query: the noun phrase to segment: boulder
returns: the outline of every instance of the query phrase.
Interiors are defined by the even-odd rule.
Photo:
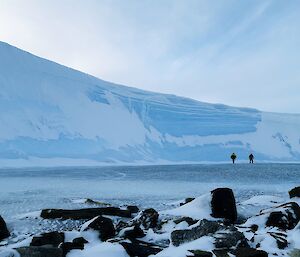
[[[300,186],[298,187],[296,187],[289,191],[289,194],[290,198],[299,197],[300,197]]]
[[[50,246],[57,247],[62,243],[64,242],[64,233],[56,232],[51,232],[47,233],[44,233],[39,236],[37,236],[33,237],[31,242],[30,245],[31,246],[43,246],[47,245]]]
[[[131,218],[131,213],[130,211],[126,209],[126,210],[115,207],[104,207],[100,208],[89,208],[72,210],[56,209],[46,209],[42,210],[41,215],[42,218],[47,219],[70,219],[77,220],[84,219],[88,220],[100,215],[118,216],[120,217]]]
[[[259,227],[257,224],[253,224],[252,226],[251,224],[250,230],[253,234],[254,233],[258,231]]]
[[[158,213],[155,209],[151,208],[147,209],[146,209],[143,211],[138,219],[141,224],[142,224],[145,229],[154,228],[157,226],[159,214]]]
[[[129,205],[128,207],[127,205],[127,210],[129,210],[132,214],[137,213],[139,212],[139,208],[138,207],[133,205]]]
[[[63,257],[63,253],[62,249],[53,247],[41,247],[31,246],[29,247],[25,247],[17,248],[16,250],[20,255],[20,257]]]
[[[92,229],[99,232],[99,237],[101,241],[105,241],[115,236],[115,229],[112,220],[106,217],[98,216],[88,223],[87,227],[83,230],[85,231],[91,229]]]
[[[223,226],[219,223],[215,221],[209,221],[205,219],[201,220],[200,224],[197,226],[190,229],[178,230],[174,230],[171,234],[171,240],[174,246],[178,246],[184,243],[188,242],[193,241],[203,236],[211,235],[218,231],[219,230],[224,229],[224,226]]]
[[[212,251],[216,257],[229,257],[233,256],[230,254],[230,256],[228,250],[216,249],[215,249]]]
[[[88,241],[82,237],[77,238],[73,239],[72,243],[73,242],[75,245],[83,245],[87,243],[88,243]]]
[[[279,232],[269,232],[270,235],[276,240],[277,246],[280,249],[284,249],[288,247],[287,234]]]
[[[212,197],[211,204],[211,208],[212,212],[211,215],[216,218],[221,218],[226,219],[232,223],[234,223],[237,219],[237,214],[236,203],[234,195],[232,190],[228,188],[217,188],[211,192]]]
[[[141,238],[145,236],[145,234],[138,224],[135,225],[124,229],[120,232],[120,236],[125,238],[132,239]]]
[[[237,257],[268,257],[268,253],[262,250],[258,250],[253,248],[239,248],[234,251],[234,255]]]
[[[147,257],[151,255],[154,255],[162,251],[162,248],[160,247],[149,243],[138,241],[134,240],[136,241],[128,242],[120,242],[120,243],[124,248],[129,256],[132,257]]]
[[[59,246],[60,250],[61,248],[63,252],[63,256],[66,256],[70,251],[75,249],[79,250],[83,250],[84,248],[84,244],[83,246],[74,244],[71,242],[66,242],[64,243],[63,243]]]
[[[75,249],[82,250],[84,249],[84,244],[89,242],[82,237],[78,237],[80,238],[76,238],[71,242],[60,243],[59,248],[61,248],[63,252],[63,256],[66,256],[70,251]]]
[[[199,250],[189,250],[190,253],[192,253],[185,256],[188,257],[211,257],[214,255],[210,252]]]
[[[4,220],[0,215],[0,240],[2,240],[10,236],[10,234],[7,228],[6,222]]]
[[[246,239],[244,235],[236,229],[235,228],[231,228],[231,229],[219,231],[218,232],[214,234],[215,241],[214,244],[216,249],[230,249],[237,246],[241,243],[246,244]]]
[[[60,244],[59,248],[62,249],[63,253],[63,256],[65,256],[72,250],[76,249],[80,249],[80,250],[84,249],[84,245],[83,247],[79,247],[75,245],[71,242],[66,242],[61,244]]]
[[[271,210],[268,214],[268,217],[266,222],[266,226],[269,227],[276,227],[283,230],[289,230],[294,229],[300,220],[300,208],[298,204],[294,202],[289,202],[291,203],[286,203],[273,208]],[[261,214],[266,214],[266,212],[262,211]]]

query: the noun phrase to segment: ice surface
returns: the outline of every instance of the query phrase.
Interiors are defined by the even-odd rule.
[[[234,151],[238,153],[239,160],[245,160],[251,150],[258,160],[289,161],[300,161],[300,115],[264,113],[253,109],[232,107],[219,104],[209,104],[171,95],[159,94],[113,84],[35,56],[4,43],[0,43],[0,125],[0,167],[97,165],[105,163],[149,163],[219,161],[226,161],[230,153]]]

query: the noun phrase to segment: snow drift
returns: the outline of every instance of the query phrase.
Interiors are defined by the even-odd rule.
[[[240,159],[246,159],[249,152],[253,152],[257,159],[272,161],[300,161],[300,114],[285,114],[267,113],[248,108],[238,108],[217,104],[210,104],[172,95],[160,94],[113,84],[33,55],[0,41],[0,166],[28,165],[60,165],[64,163],[80,165],[102,163],[150,163],[197,162],[210,161],[215,162],[227,160],[230,153],[236,151]]]

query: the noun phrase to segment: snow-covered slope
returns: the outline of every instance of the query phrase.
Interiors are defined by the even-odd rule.
[[[142,163],[220,161],[226,161],[230,153],[235,151],[241,159],[246,159],[249,152],[253,152],[257,159],[279,161],[300,161],[300,115],[264,113],[254,109],[232,107],[219,104],[210,104],[172,95],[159,94],[113,84],[35,56],[5,43],[0,43],[0,166],[34,161],[32,165],[47,163],[54,165],[60,165],[64,162],[77,165],[89,163],[93,165],[98,162],[115,163]]]

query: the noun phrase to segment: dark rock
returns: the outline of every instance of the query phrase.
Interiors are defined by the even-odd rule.
[[[276,238],[276,242],[279,249],[283,249],[287,248],[289,244],[287,240],[288,239],[280,238]]]
[[[212,213],[211,215],[216,218],[223,218],[228,220],[232,223],[234,223],[237,219],[237,214],[236,203],[234,195],[232,190],[228,188],[217,188],[211,192],[212,196],[211,205]]]
[[[105,241],[115,236],[115,229],[112,220],[108,218],[100,216],[99,216],[95,218],[94,219],[91,223],[87,224],[89,225],[85,228],[85,230],[92,229],[100,232],[99,237],[102,240],[100,241]]]
[[[173,223],[178,224],[182,222],[187,222],[189,226],[193,225],[199,221],[197,220],[195,220],[189,217],[182,217],[173,221],[175,222]]]
[[[235,247],[241,242],[246,240],[243,234],[235,229],[230,229],[232,230],[228,230],[220,232],[220,231],[215,234],[214,236],[215,240],[214,244],[217,249],[232,249],[230,248]]]
[[[131,213],[129,210],[125,210],[115,207],[104,207],[100,208],[90,208],[73,210],[55,209],[46,209],[42,210],[41,215],[42,218],[47,219],[59,219],[57,218],[66,219],[73,219],[75,220],[84,219],[88,220],[100,215],[118,216],[121,217],[131,218]]]
[[[124,229],[127,228],[129,228],[135,226],[139,226],[137,227],[143,226],[144,229],[154,228],[158,229],[160,224],[158,223],[158,219],[159,215],[157,211],[152,208],[148,208],[150,209],[145,209],[145,210],[139,213],[139,215],[137,215],[137,217],[127,222],[123,221],[122,220],[117,223],[116,227],[116,231],[119,232]]]
[[[240,225],[245,223],[247,220],[247,218],[246,217],[242,215],[238,215],[237,217],[237,221],[236,219],[235,224],[236,224]]]
[[[6,222],[4,220],[0,215],[0,240],[2,240],[10,236],[10,234],[7,228]]]
[[[63,257],[63,253],[62,249],[53,247],[41,247],[31,246],[29,247],[25,247],[17,248],[16,250],[20,255],[20,257]]]
[[[134,227],[125,228],[123,232],[122,230],[121,233],[120,233],[122,237],[126,238],[131,239],[141,238],[145,236],[145,235],[143,231],[140,227],[140,226],[136,224],[136,225],[132,226]]]
[[[201,220],[200,224],[197,226],[190,229],[180,230],[174,230],[171,234],[171,240],[174,246],[178,246],[184,243],[188,242],[193,241],[203,236],[205,236],[213,234],[219,230],[225,228],[221,224],[215,221],[210,221],[203,219],[205,220]]]
[[[156,240],[155,243],[157,246],[164,248],[168,247],[170,244],[170,240],[168,239],[159,239],[161,240]]]
[[[253,224],[253,226],[252,224],[250,228],[251,232],[255,233],[256,231],[257,233],[257,231],[259,227],[257,224]]]
[[[211,257],[214,255],[210,252],[199,250],[190,250],[188,251],[192,253],[190,254],[189,254],[185,257]]]
[[[50,245],[56,247],[58,247],[58,245],[64,242],[64,233],[58,232],[51,232],[47,233],[44,233],[39,236],[37,236],[33,237],[31,242],[30,245],[31,246],[41,246]]]
[[[132,242],[120,242],[120,243],[124,248],[129,256],[132,257],[147,257],[151,255],[154,255],[162,251],[162,248],[158,246],[153,246],[155,245],[144,242],[138,241],[134,241]]]
[[[139,212],[139,208],[138,207],[133,205],[129,205],[128,207],[127,205],[127,210],[129,210],[132,214],[137,213]]]
[[[229,252],[228,254],[228,250],[215,250],[217,249],[213,250],[214,255],[217,257],[230,257]]]
[[[179,204],[181,205],[179,206],[182,206],[188,203],[193,201],[195,198],[189,197],[191,198],[186,198],[184,202]]]
[[[59,248],[61,248],[63,252],[63,256],[66,256],[69,251],[70,253],[70,251],[75,249],[82,250],[84,249],[84,244],[77,244],[73,242],[66,242],[61,244],[60,243]]]
[[[71,250],[76,249],[73,244],[72,242],[66,242],[61,244],[60,243],[59,248],[62,249],[63,253],[63,256],[66,256]]]
[[[270,235],[276,240],[277,246],[280,249],[284,249],[288,247],[287,234],[278,232],[269,232]]]
[[[290,198],[299,197],[300,197],[300,187],[297,187],[293,188],[293,189],[289,191],[289,194]]]
[[[154,228],[157,226],[159,214],[158,213],[155,209],[151,208],[147,209],[146,208],[143,212],[142,210],[141,216],[139,218],[140,223],[142,224],[145,229]]]
[[[134,224],[129,224],[126,222],[122,220],[120,220],[116,225],[116,232],[118,233],[123,229],[127,227],[129,227],[133,225]]]
[[[245,237],[244,236],[238,244],[237,243],[237,248],[250,248],[249,242],[251,242],[251,240],[249,240]]]
[[[273,208],[269,215],[267,219],[266,226],[271,227],[276,227],[283,230],[289,230],[294,229],[300,220],[300,208],[298,204],[294,202],[290,202]],[[262,212],[262,214],[266,214],[264,213]]]
[[[237,257],[268,257],[268,255],[265,251],[259,250],[252,248],[239,248],[235,250],[233,254]]]
[[[73,239],[73,241],[72,242],[77,245],[83,245],[87,243],[88,243],[88,241],[82,237],[77,238]]]

